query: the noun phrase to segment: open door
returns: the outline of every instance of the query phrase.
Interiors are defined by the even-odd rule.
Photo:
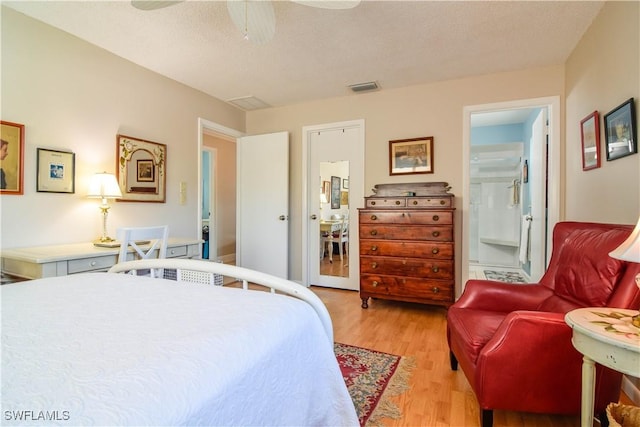
[[[238,168],[237,185],[237,252],[236,261],[237,265],[287,279],[288,275],[288,248],[289,208],[288,204],[289,150],[289,132],[279,132],[271,134],[241,137],[237,139],[237,164]]]

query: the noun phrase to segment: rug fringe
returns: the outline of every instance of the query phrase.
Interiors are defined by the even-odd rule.
[[[405,392],[409,389],[409,379],[413,370],[416,366],[415,358],[402,356],[399,362],[395,372],[383,393],[376,407],[367,420],[366,427],[384,427],[384,424],[380,421],[384,418],[399,419],[401,416],[401,412],[397,405],[389,399]]]

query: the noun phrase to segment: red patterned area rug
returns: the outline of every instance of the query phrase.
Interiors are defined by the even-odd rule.
[[[338,343],[334,346],[336,355],[342,374],[355,407],[362,427],[367,426],[371,427],[381,425],[381,418],[388,418],[399,419],[401,415],[399,408],[389,400],[390,397],[400,395],[408,390],[408,381],[411,371],[415,366],[414,359]]]

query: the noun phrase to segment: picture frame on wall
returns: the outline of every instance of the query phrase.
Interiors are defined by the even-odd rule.
[[[37,148],[37,192],[62,193],[75,193],[75,154],[71,152],[53,150],[41,148]]]
[[[0,195],[23,195],[24,191],[23,185],[24,171],[24,153],[25,125],[2,120],[0,124],[0,138],[2,142],[0,144]]]
[[[599,115],[598,111],[594,111],[582,120],[580,124],[581,128],[582,161],[583,171],[599,168],[601,166],[600,147],[600,136]]]
[[[167,158],[167,145],[124,135],[116,135],[117,164],[116,168],[118,181],[123,197],[117,201],[132,202],[148,202],[165,203],[166,197],[166,176],[165,169]]]
[[[618,159],[632,154],[637,153],[637,140],[636,119],[634,99],[630,98],[604,116],[605,135],[606,147],[606,157],[607,161]]]
[[[341,178],[336,176],[331,176],[331,196],[330,200],[331,204],[331,209],[340,209],[341,193],[341,188],[340,190],[341,182]]]
[[[434,173],[433,137],[421,137],[417,138],[395,140],[389,141],[389,175],[420,174]]]

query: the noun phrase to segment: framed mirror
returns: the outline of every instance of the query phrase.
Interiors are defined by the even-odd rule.
[[[117,178],[123,197],[119,201],[157,202],[164,203],[166,198],[166,176],[165,172],[166,156],[166,145],[123,135],[117,135],[117,151],[118,155]]]

